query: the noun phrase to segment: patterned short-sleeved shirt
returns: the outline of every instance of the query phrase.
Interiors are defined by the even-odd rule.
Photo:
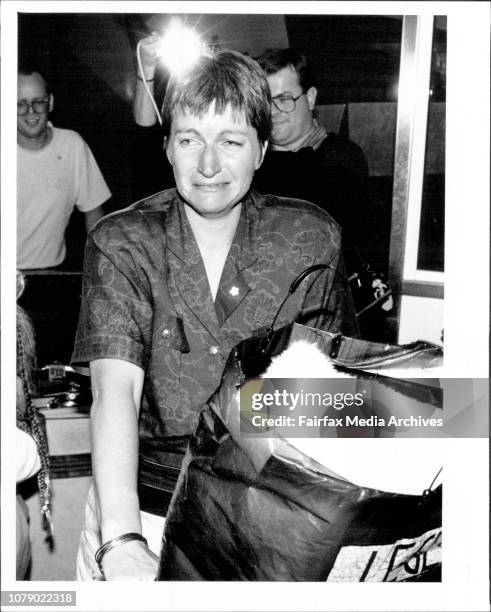
[[[114,358],[130,361],[145,370],[140,420],[140,453],[158,461],[165,453],[182,453],[197,423],[200,410],[219,384],[227,357],[234,345],[269,326],[293,279],[306,268],[317,263],[327,263],[333,268],[310,276],[286,303],[275,327],[297,320],[315,327],[352,334],[356,331],[355,317],[340,255],[341,237],[339,227],[324,211],[307,202],[250,193],[243,200],[240,220],[224,268],[216,297],[213,301],[201,255],[183,208],[183,203],[175,189],[169,189],[103,218],[89,236],[86,251],[81,311],[72,362],[78,366],[100,358]]]

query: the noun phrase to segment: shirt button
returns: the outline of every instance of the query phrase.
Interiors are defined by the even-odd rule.
[[[209,353],[212,355],[216,355],[218,354],[220,349],[219,348],[219,347],[214,345],[209,348]]]
[[[162,337],[165,338],[169,338],[171,335],[171,331],[167,328],[162,331]]]

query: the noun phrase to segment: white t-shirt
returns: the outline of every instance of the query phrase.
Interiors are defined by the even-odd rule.
[[[17,269],[26,269],[51,267],[61,264],[66,254],[64,234],[74,207],[85,213],[103,204],[112,195],[88,146],[79,134],[71,130],[56,128],[49,124],[53,131],[53,136],[48,145],[38,150],[32,150],[17,146]]]

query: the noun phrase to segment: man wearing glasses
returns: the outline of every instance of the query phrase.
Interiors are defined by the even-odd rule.
[[[273,49],[264,54],[257,60],[265,72],[272,96],[272,134],[269,149],[262,166],[256,174],[253,185],[260,193],[269,193],[311,201],[328,211],[342,227],[344,238],[354,238],[356,218],[363,214],[365,184],[368,174],[367,162],[361,149],[353,142],[336,134],[328,133],[316,120],[313,114],[317,96],[315,76],[305,56],[293,49]]]
[[[17,183],[17,268],[22,270],[54,267],[62,263],[66,254],[64,234],[71,214],[75,206],[85,214],[86,229],[90,229],[103,214],[102,204],[112,195],[89,148],[80,135],[73,131],[54,127],[48,120],[48,115],[53,109],[54,99],[43,76],[36,70],[25,67],[18,70],[17,119],[17,152],[18,160]]]

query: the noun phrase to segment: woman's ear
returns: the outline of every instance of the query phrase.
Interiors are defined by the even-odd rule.
[[[53,111],[54,107],[54,98],[53,94],[49,94],[49,108],[48,112],[50,113]]]
[[[167,136],[164,136],[163,143],[163,149],[171,166],[173,165],[173,161],[172,154],[169,147],[168,148],[168,143],[169,141]]]
[[[256,170],[260,167],[264,159],[269,143],[269,141],[265,141],[261,146],[260,144],[260,148],[256,162],[255,169]]]

